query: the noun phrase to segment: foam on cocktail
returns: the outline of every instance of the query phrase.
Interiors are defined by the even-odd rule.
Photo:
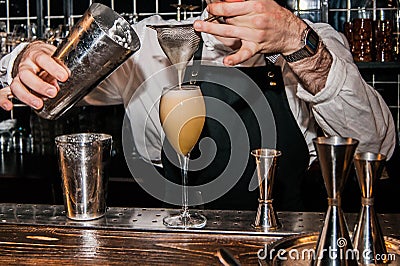
[[[160,105],[160,119],[165,133],[169,141],[176,151],[182,155],[187,156],[197,142],[199,138],[204,124],[206,112],[205,109],[205,104],[200,90],[197,86],[192,89],[184,89],[170,90],[162,97]]]

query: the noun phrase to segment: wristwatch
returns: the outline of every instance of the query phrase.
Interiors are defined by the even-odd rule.
[[[284,59],[288,62],[295,62],[308,57],[315,55],[318,49],[319,43],[319,37],[318,35],[311,27],[307,26],[302,35],[302,41],[305,45],[300,49],[293,53],[288,55],[283,55]]]

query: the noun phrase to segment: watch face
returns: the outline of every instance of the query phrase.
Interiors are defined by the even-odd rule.
[[[308,32],[306,39],[306,46],[311,53],[314,54],[316,53],[318,46],[319,41],[319,37],[317,33],[313,30],[311,28]]]

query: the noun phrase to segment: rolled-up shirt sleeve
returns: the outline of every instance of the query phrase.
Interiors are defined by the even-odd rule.
[[[298,87],[297,96],[303,100],[310,103],[313,114],[317,122],[326,134],[331,135],[339,135],[345,137],[352,137],[361,141],[357,149],[361,152],[378,152],[387,155],[389,159],[394,150],[396,141],[396,132],[393,118],[387,105],[379,93],[373,88],[365,82],[353,61],[351,53],[346,45],[346,41],[343,36],[333,29],[330,25],[317,23],[312,25],[322,39],[332,56],[333,60],[332,64],[325,87],[321,91],[315,95],[311,94],[300,85]]]

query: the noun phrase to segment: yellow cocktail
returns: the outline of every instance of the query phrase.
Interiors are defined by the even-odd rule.
[[[160,119],[165,133],[169,141],[177,153],[187,156],[197,142],[203,128],[206,113],[204,100],[198,86],[183,86],[180,88],[168,90],[162,97],[160,104]]]
[[[206,219],[203,215],[196,213],[189,213],[188,206],[187,173],[190,153],[197,142],[203,129],[206,113],[205,102],[199,87],[192,85],[182,85],[165,90],[160,101],[160,120],[167,138],[172,146],[178,154],[180,163],[182,170],[182,195],[183,209],[181,214],[164,218],[164,223],[166,226],[180,228],[199,228],[204,227],[206,223]]]

